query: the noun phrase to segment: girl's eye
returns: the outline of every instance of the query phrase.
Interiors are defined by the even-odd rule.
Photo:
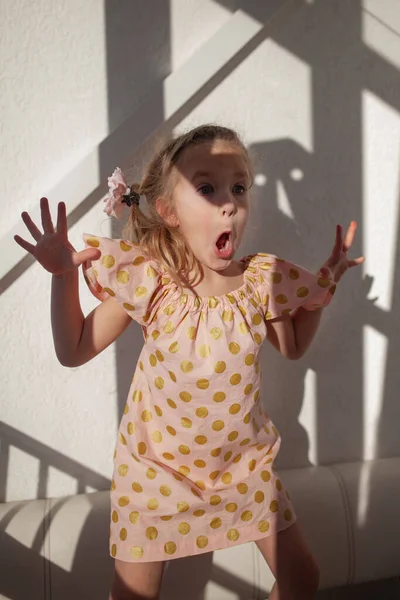
[[[246,189],[243,185],[239,184],[236,184],[233,189],[233,191],[235,194],[242,195],[245,193]]]
[[[198,191],[200,191],[202,194],[207,195],[213,192],[213,186],[210,185],[210,184],[206,184],[202,186],[201,186]]]

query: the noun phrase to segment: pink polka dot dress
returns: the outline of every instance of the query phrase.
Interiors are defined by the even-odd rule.
[[[289,527],[296,520],[291,501],[274,468],[274,462],[280,447],[280,436],[264,408],[260,394],[260,348],[266,336],[266,321],[302,306],[311,309],[328,304],[334,291],[333,283],[272,255],[261,253],[241,259],[245,266],[243,286],[221,297],[198,297],[181,291],[158,262],[144,258],[138,245],[127,241],[83,234],[86,246],[101,249],[101,257],[84,265],[85,279],[94,295],[101,301],[111,295],[143,329],[145,341],[133,378],[120,426],[114,461],[114,472],[111,489],[111,518],[110,551],[112,556],[123,561],[138,562],[162,561],[211,551],[262,538]]]

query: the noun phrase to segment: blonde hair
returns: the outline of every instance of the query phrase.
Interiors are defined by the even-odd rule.
[[[144,254],[160,263],[174,280],[180,285],[185,280],[190,286],[201,276],[202,270],[200,265],[179,229],[168,224],[157,211],[156,203],[158,198],[162,196],[167,202],[166,211],[173,212],[171,199],[173,187],[172,174],[173,167],[178,163],[186,149],[204,143],[212,143],[218,141],[222,141],[237,147],[243,154],[250,180],[252,181],[252,171],[249,154],[246,148],[236,132],[228,128],[216,125],[205,124],[193,129],[186,133],[174,138],[167,139],[156,153],[148,165],[140,184],[133,185],[132,189],[140,194],[145,196],[148,207],[148,214],[144,213],[137,204],[131,206],[128,222],[123,232],[125,238],[139,243]]]

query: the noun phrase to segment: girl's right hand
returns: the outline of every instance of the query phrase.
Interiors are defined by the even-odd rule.
[[[97,260],[101,255],[100,250],[93,248],[88,248],[77,253],[68,239],[68,230],[65,203],[61,202],[58,205],[57,226],[55,231],[53,224],[49,208],[48,199],[42,198],[40,202],[42,226],[43,226],[43,234],[32,220],[27,212],[23,212],[21,216],[27,228],[36,242],[36,245],[31,244],[18,235],[14,236],[15,241],[28,252],[48,271],[54,275],[59,276],[64,274],[77,268],[83,263],[88,260]]]

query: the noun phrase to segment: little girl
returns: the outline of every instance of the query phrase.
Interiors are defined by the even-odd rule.
[[[344,240],[339,225],[332,254],[316,275],[271,254],[258,253],[235,261],[248,218],[252,175],[248,153],[235,132],[224,127],[204,125],[167,142],[151,162],[140,185],[128,187],[119,168],[109,180],[110,191],[105,210],[108,215],[121,216],[125,204],[129,209],[129,223],[122,239],[111,239],[89,234],[83,236],[87,248],[77,253],[68,241],[65,203],[58,204],[57,226],[54,230],[47,199],[41,199],[43,234],[25,212],[21,216],[37,245],[15,236],[15,240],[53,274],[51,319],[56,353],[60,363],[71,368],[88,362],[116,340],[134,319],[142,326],[145,342],[134,375],[119,430],[111,492],[111,528],[110,551],[116,562],[110,600],[158,598],[164,561],[255,541],[277,579],[270,600],[313,599],[318,585],[318,569],[301,534],[289,496],[273,466],[280,446],[280,436],[263,406],[260,394],[260,350],[265,338],[285,357],[296,360],[306,352],[318,329],[322,308],[330,303],[337,282],[348,268],[360,264],[364,259],[347,260],[357,226],[353,221]],[[101,302],[86,318],[82,314],[78,293],[78,268],[81,264],[89,288]],[[148,211],[141,210],[142,197],[146,199]]]

